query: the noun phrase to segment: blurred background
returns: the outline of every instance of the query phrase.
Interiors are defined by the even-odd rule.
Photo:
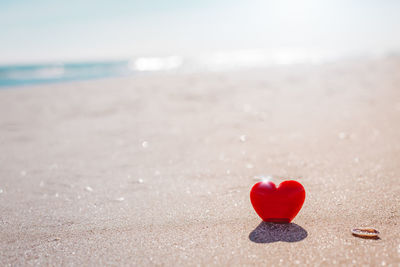
[[[132,1],[76,0],[64,1],[58,0],[1,0],[0,5],[0,86],[4,86],[127,75],[143,71],[176,71],[223,70],[233,68],[254,67],[276,64],[316,63],[343,57],[356,57],[379,56],[398,52],[400,47],[400,1],[390,0],[385,1],[371,0],[332,1],[310,0],[295,1],[285,0],[276,1],[260,0],[205,0],[201,1],[163,0]]]

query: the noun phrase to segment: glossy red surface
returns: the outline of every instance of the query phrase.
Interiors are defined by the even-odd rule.
[[[252,188],[250,194],[250,200],[257,214],[261,217],[263,221],[281,223],[290,223],[300,210],[305,200],[305,189],[299,182],[292,180],[282,182],[277,188],[274,183],[269,181],[256,183]]]

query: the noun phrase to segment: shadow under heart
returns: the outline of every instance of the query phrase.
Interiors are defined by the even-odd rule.
[[[249,239],[256,243],[271,243],[280,241],[285,242],[297,242],[305,239],[308,235],[307,231],[299,225],[292,223],[285,223],[283,224],[266,222],[262,221],[249,235]]]

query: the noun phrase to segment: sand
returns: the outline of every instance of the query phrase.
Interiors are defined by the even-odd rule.
[[[196,265],[239,265],[284,266],[296,264],[305,265],[399,265],[400,258],[400,58],[394,56],[380,59],[344,60],[317,65],[296,65],[237,71],[139,75],[131,77],[35,86],[0,90],[0,265],[136,265],[140,266],[155,265],[177,266]],[[261,177],[271,177],[276,184],[287,179],[296,179],[305,186],[307,197],[302,209],[291,225],[263,224],[250,205],[249,190]],[[362,239],[352,236],[350,230],[359,226],[372,226],[381,232],[379,240]]]

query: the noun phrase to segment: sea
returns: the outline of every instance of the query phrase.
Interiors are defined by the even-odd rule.
[[[85,80],[128,75],[133,73],[129,66],[129,61],[111,61],[109,62],[87,62],[65,63],[54,63],[38,64],[20,65],[0,66],[0,87],[10,87],[28,85],[42,84],[60,82]]]
[[[139,57],[122,60],[117,60],[82,62],[59,62],[39,64],[0,65],[0,88],[4,88],[43,84],[88,80],[113,77],[131,76],[146,72],[187,72],[210,71],[222,71],[236,69],[253,68],[282,65],[305,64],[317,64],[337,60],[349,56],[343,53],[337,54],[326,52],[310,51],[306,52],[294,49],[275,51],[273,52],[261,50],[245,50],[225,51],[198,55],[189,57],[175,56]],[[358,57],[366,57],[366,55],[358,55]],[[375,56],[369,53],[368,57]]]

